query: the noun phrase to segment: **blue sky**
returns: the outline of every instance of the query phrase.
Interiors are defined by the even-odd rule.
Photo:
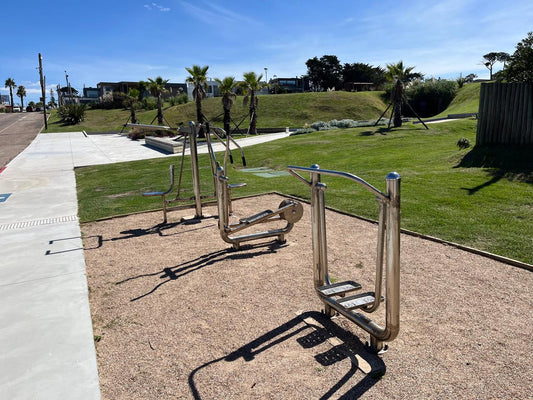
[[[315,56],[336,55],[342,63],[362,62],[381,67],[400,60],[426,76],[453,79],[473,72],[481,78],[488,77],[488,70],[481,64],[482,56],[492,51],[514,52],[515,47],[533,28],[533,0],[513,0],[509,2],[489,0],[404,1],[314,0],[247,0],[158,0],[154,2],[143,0],[24,0],[3,2],[1,24],[3,35],[0,47],[0,93],[8,94],[3,84],[10,76],[17,84],[26,86],[27,101],[37,101],[39,97],[38,53],[42,54],[48,94],[58,84],[65,86],[65,69],[72,86],[81,92],[82,86],[93,87],[100,81],[137,81],[160,76],[173,82],[184,82],[187,75],[185,68],[194,64],[209,65],[208,77],[242,76],[242,72],[253,71],[264,74],[266,67],[268,76],[291,77],[306,74],[305,61]]]

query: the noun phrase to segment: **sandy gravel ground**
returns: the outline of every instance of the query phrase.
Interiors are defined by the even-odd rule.
[[[401,333],[382,357],[369,354],[364,347],[369,335],[342,317],[329,320],[320,314],[321,304],[313,289],[310,214],[306,204],[304,216],[288,236],[285,246],[263,241],[235,252],[219,238],[216,219],[205,219],[198,223],[179,223],[181,216],[191,215],[191,211],[174,211],[169,214],[169,225],[160,226],[161,212],[140,214],[82,225],[101,388],[104,399],[356,399],[531,399],[533,383],[532,339],[533,335],[533,276],[531,272],[448,246],[402,234]],[[358,219],[327,211],[329,273],[338,280],[352,279],[361,283],[364,290],[373,291],[376,225]],[[236,217],[251,215],[263,209],[276,207],[282,199],[275,194],[234,201]],[[381,322],[384,316],[378,312],[375,318]],[[216,213],[215,208],[208,208],[206,213]]]

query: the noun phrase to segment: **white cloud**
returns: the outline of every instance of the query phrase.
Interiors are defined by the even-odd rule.
[[[152,10],[154,9],[159,11],[162,12],[168,12],[172,10],[168,7],[165,7],[154,2],[150,3],[152,4],[145,4],[144,7],[145,8],[151,11]]]
[[[245,23],[258,25],[262,23],[242,14],[237,13],[213,3],[206,1],[202,1],[207,7],[202,8],[196,5],[194,5],[186,1],[180,1],[180,3],[186,12],[205,23],[219,26],[222,20],[228,23]]]

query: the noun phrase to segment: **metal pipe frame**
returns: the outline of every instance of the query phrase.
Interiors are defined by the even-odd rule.
[[[208,138],[207,143],[212,164],[216,169],[215,177],[216,185],[217,204],[219,219],[218,223],[221,237],[225,242],[232,244],[235,249],[239,249],[241,243],[249,241],[271,237],[277,237],[280,242],[284,241],[285,234],[291,231],[294,225],[301,217],[303,213],[303,207],[299,202],[292,200],[286,200],[277,210],[273,211],[268,210],[262,215],[255,216],[248,219],[243,219],[238,223],[231,224],[229,219],[231,210],[231,187],[229,184],[229,180],[225,175],[225,170],[217,160],[210,140]],[[278,229],[273,229],[256,233],[239,235],[235,236],[235,234],[257,224],[271,222],[281,220],[287,220],[286,226]],[[210,135],[208,130],[207,137]]]
[[[356,324],[371,335],[370,345],[376,352],[383,350],[384,342],[392,341],[397,337],[400,327],[400,189],[401,179],[399,174],[395,172],[389,173],[386,178],[386,193],[383,193],[357,176],[349,173],[331,170],[320,169],[319,165],[315,164],[310,167],[287,166],[288,171],[311,188],[312,239],[313,243],[313,265],[315,289],[325,284],[329,284],[328,271],[324,192],[326,188],[325,184],[321,183],[321,175],[326,175],[346,178],[362,186],[376,196],[380,207],[376,269],[375,298],[374,304],[360,310],[370,313],[376,311],[381,299],[381,290],[383,275],[383,261],[385,257],[386,292],[385,307],[385,326],[380,326],[365,315],[348,310],[339,305],[334,298],[325,297],[316,292],[324,303],[326,314],[331,316],[335,310]],[[301,176],[296,172],[308,172],[312,176],[309,181]]]

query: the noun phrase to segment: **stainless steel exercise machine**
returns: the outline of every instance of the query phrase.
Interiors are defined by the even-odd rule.
[[[162,197],[163,223],[167,223],[167,209],[170,204],[181,202],[189,202],[194,200],[195,214],[194,218],[198,219],[203,217],[202,205],[204,200],[214,200],[216,195],[215,180],[213,179],[212,193],[202,195],[201,191],[199,165],[198,162],[198,148],[197,137],[199,125],[191,121],[188,126],[179,126],[178,135],[175,140],[182,142],[182,148],[179,172],[176,183],[175,165],[169,165],[169,177],[170,185],[168,189],[164,191],[151,191],[143,193],[144,197],[158,196]],[[224,167],[225,169],[228,158],[233,162],[230,146],[232,145],[237,148],[240,152],[243,165],[246,165],[244,152],[240,145],[235,141],[231,135],[227,135],[224,131],[218,128],[211,128],[206,125],[208,131],[219,141],[225,146]],[[185,153],[187,147],[190,151],[191,165],[191,171],[193,187],[193,195],[188,197],[183,197],[183,188],[182,186],[184,173]],[[215,174],[215,168],[210,157],[210,163],[211,173]],[[176,196],[172,199],[166,198],[176,189]],[[205,139],[210,142],[210,135],[208,134]]]
[[[178,139],[183,141],[179,174],[176,197],[168,201],[165,197],[174,190],[175,184],[175,178],[174,165],[170,165],[169,180],[170,178],[170,187],[165,191],[152,191],[143,193],[143,197],[159,196],[162,198],[163,208],[163,222],[167,223],[167,205],[179,201],[189,201],[194,200],[195,210],[195,214],[194,218],[203,218],[202,207],[202,198],[200,186],[200,180],[198,164],[197,139],[197,132],[195,128],[194,123],[190,123],[188,127],[180,127],[178,133]],[[193,185],[193,196],[186,198],[181,197],[181,186],[184,169],[185,151],[188,146],[191,160],[191,170]]]
[[[401,179],[398,173],[392,172],[386,176],[386,193],[383,193],[359,177],[349,173],[322,169],[316,164],[309,167],[287,166],[288,171],[311,188],[311,208],[313,263],[314,283],[317,294],[324,304],[324,312],[329,316],[333,316],[337,312],[356,324],[370,334],[370,347],[377,352],[383,352],[388,348],[383,342],[390,342],[397,337],[400,326],[400,186]],[[328,273],[325,207],[325,196],[326,184],[321,182],[321,176],[331,176],[345,178],[363,187],[376,196],[379,207],[379,217],[375,283],[373,292],[353,293],[362,290],[361,285],[355,281],[331,282]],[[385,325],[381,326],[366,315],[377,311],[383,301],[385,302]],[[303,178],[299,173],[310,173],[310,179]],[[381,294],[383,277],[385,281],[385,293]],[[383,264],[385,264],[385,278],[383,275]]]
[[[219,229],[222,239],[226,242],[232,244],[234,249],[239,249],[241,243],[254,240],[272,237],[277,237],[278,242],[284,242],[286,234],[291,231],[295,223],[299,221],[303,214],[303,206],[297,201],[290,199],[286,199],[282,201],[276,210],[265,210],[246,218],[241,218],[238,222],[230,223],[230,217],[232,209],[231,202],[231,190],[235,188],[245,186],[245,184],[241,184],[231,185],[228,178],[225,174],[226,161],[229,149],[227,145],[223,167],[217,160],[210,139],[210,130],[208,130],[207,135],[209,151],[211,159],[211,163],[214,167],[214,173],[219,219]],[[244,234],[242,232],[258,224],[271,223],[282,220],[286,221],[285,227],[275,228],[259,232]],[[219,128],[217,128],[220,135],[224,131]]]

